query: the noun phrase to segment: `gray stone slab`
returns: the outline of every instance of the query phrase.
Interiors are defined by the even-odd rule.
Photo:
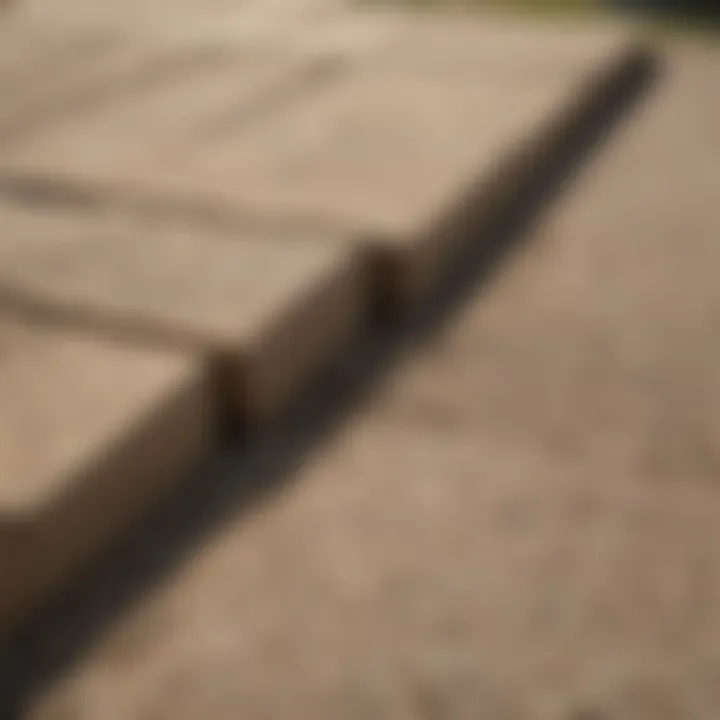
[[[120,212],[77,215],[70,212],[30,213],[7,206],[0,216],[4,234],[0,240],[0,304],[48,321],[91,328],[116,335],[185,349],[205,356],[218,370],[222,403],[253,426],[274,420],[304,388],[359,333],[366,310],[367,281],[363,274],[363,261],[345,245],[322,241],[322,233],[270,230],[257,227],[211,232],[184,222],[144,219]]]
[[[624,32],[559,33],[539,29],[540,41],[524,27],[515,36],[509,26],[477,23],[477,31],[446,23],[435,29],[390,18],[381,42],[378,35],[358,52],[294,48],[293,55],[307,57],[293,74],[276,83],[266,78],[267,58],[256,72],[240,73],[226,67],[231,84],[205,76],[173,83],[93,107],[17,142],[4,153],[2,164],[12,172],[59,176],[114,187],[127,187],[224,204],[261,208],[265,212],[332,219],[358,229],[392,267],[394,290],[402,303],[427,291],[472,228],[482,230],[483,220],[516,191],[529,174],[540,172],[542,158],[551,157],[570,129],[581,122],[605,97],[589,91],[603,71],[611,74],[610,87],[623,75],[629,62]],[[198,93],[212,90],[217,82],[225,99],[196,103]],[[516,48],[530,43],[522,54]]]
[[[51,596],[112,544],[153,504],[179,482],[210,450],[213,439],[209,385],[201,365],[183,355],[146,351],[10,321],[4,316],[0,321],[0,577],[0,631],[4,631]]]

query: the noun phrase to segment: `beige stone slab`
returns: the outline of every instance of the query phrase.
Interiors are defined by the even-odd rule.
[[[204,133],[203,120],[211,123],[215,114],[241,117],[246,108],[264,102],[298,83],[302,85],[305,73],[314,71],[314,56],[278,52],[271,55],[261,49],[201,37],[142,36],[116,29],[61,34],[51,38],[50,47],[43,52],[25,50],[22,64],[10,61],[1,65],[0,88],[7,100],[0,118],[0,141],[8,149],[33,138],[59,135],[72,145],[77,122],[88,114],[102,127],[109,117],[116,134],[102,137],[103,151],[117,162],[121,159],[142,165],[141,152],[151,153],[153,147],[170,143],[170,154]],[[85,144],[81,144],[79,158],[83,157],[83,148],[94,150],[93,133],[81,127],[78,132],[88,132]]]
[[[367,305],[363,261],[344,244],[324,241],[321,233],[252,228],[211,232],[184,222],[144,219],[120,212],[115,214],[27,213],[8,206],[0,218],[4,231],[0,244],[0,303],[51,321],[94,329],[200,353],[216,365],[221,377],[222,402],[253,425],[273,420],[296,396],[360,331]]]
[[[549,32],[522,54],[514,51],[533,35],[523,28],[515,42],[505,43],[512,30],[479,24],[477,33],[452,25],[440,25],[436,43],[431,29],[388,19],[387,33],[357,52],[319,50],[276,92],[267,90],[270,83],[261,72],[263,91],[223,110],[210,103],[193,103],[197,89],[178,83],[92,108],[14,144],[5,154],[2,164],[14,172],[58,175],[84,181],[261,208],[266,212],[333,219],[357,227],[400,268],[396,292],[403,300],[422,293],[466,238],[533,173],[537,173],[570,131],[605,100],[605,93],[588,91],[595,74],[605,70],[613,75],[603,90],[623,76],[629,62],[623,33],[587,33],[565,38]],[[479,53],[472,72],[461,71],[463,56],[455,51],[453,64],[442,59],[444,45],[479,46],[499,32],[501,36]],[[252,71],[237,80],[239,89],[256,81]],[[197,88],[212,87],[208,78],[201,79]]]
[[[22,147],[31,148],[32,156],[43,159],[31,169],[39,174],[56,173],[92,178],[93,167],[101,170],[96,180],[131,179],[138,173],[148,174],[148,182],[158,178],[169,182],[175,177],[171,187],[184,181],[179,177],[191,170],[186,157],[224,128],[262,122],[265,116],[281,110],[285,103],[293,104],[301,93],[335,72],[335,58],[322,55],[251,52],[221,44],[167,42],[169,46],[153,60],[143,58],[132,71],[119,76],[94,97],[90,95],[61,113],[53,112],[14,138],[6,149],[10,156]],[[10,159],[6,167],[12,169],[18,169]]]
[[[0,322],[0,560],[0,631],[4,631],[55,593],[113,543],[154,503],[185,477],[211,448],[212,434],[208,383],[203,370],[195,361],[180,355],[146,351],[10,321],[5,316]]]
[[[167,42],[153,43],[129,36],[111,28],[96,28],[84,31],[64,32],[30,26],[18,31],[2,49],[0,59],[0,90],[4,100],[0,116],[0,143],[11,144],[20,136],[33,130],[52,125],[53,121],[78,111],[88,104],[101,103],[111,94],[126,92],[133,84],[141,86],[159,75],[168,75],[174,65],[180,65],[183,48],[173,47]]]
[[[706,487],[652,486],[640,477],[607,475],[603,470],[556,461],[515,446],[466,435],[419,431],[367,420],[357,423],[303,471],[294,486],[268,511],[232,522],[200,550],[196,558],[116,623],[75,667],[31,706],[26,717],[41,720],[59,717],[153,720],[227,719],[237,716],[356,719],[360,710],[378,718],[416,717],[427,708],[443,717],[530,717],[549,720],[591,710],[624,713],[633,720],[644,718],[634,703],[660,698],[681,707],[706,707],[710,713],[688,716],[711,720],[716,689],[713,659],[720,631],[720,582],[711,569],[720,559],[717,494]]]
[[[121,3],[110,3],[93,0],[67,0],[60,5],[56,3],[49,4],[38,0],[27,0],[23,3],[24,15],[35,23],[69,28],[106,26],[122,27],[138,33],[160,36],[179,33],[191,34],[193,26],[199,34],[207,31],[222,35],[231,30],[238,37],[246,37],[250,34],[262,34],[288,24],[351,4],[344,0],[243,0],[231,2],[224,0],[127,0]]]
[[[546,128],[570,106],[579,91],[619,61],[634,44],[620,31],[560,33],[493,23],[401,23],[394,19],[380,43],[368,44],[333,85],[292,109],[291,113],[277,116],[242,133],[242,137],[221,134],[209,148],[197,154],[199,168],[243,180],[242,195],[261,204],[340,216],[393,236],[416,239],[449,210],[478,179],[489,178],[513,151],[530,150],[532,139],[546,140]],[[229,151],[238,159],[237,167],[222,164]]]
[[[290,54],[275,46],[272,53],[261,38],[268,33],[252,32],[252,22],[245,36],[232,31],[233,25],[220,17],[214,32],[196,21],[183,32],[153,30],[99,23],[84,27],[71,23],[67,28],[28,21],[16,27],[0,27],[0,88],[4,101],[0,114],[0,143],[11,147],[23,137],[48,130],[96,108],[102,113],[116,112],[118,123],[128,129],[127,119],[122,113],[123,105],[138,103],[138,112],[154,118],[155,124],[162,123],[166,133],[176,124],[192,125],[195,116],[221,111],[225,104],[236,111],[243,96],[261,88],[263,80],[280,82],[284,72],[292,73],[303,60],[311,60],[323,49],[299,48]],[[157,102],[146,107],[153,94],[158,94]]]
[[[504,14],[474,13],[435,14],[417,13],[411,15],[399,12],[365,13],[328,18],[327,25],[354,22],[369,29],[374,25],[376,35],[381,25],[392,27],[392,38],[376,48],[371,61],[398,69],[444,76],[450,73],[487,79],[494,82],[544,80],[558,72],[582,78],[588,63],[603,61],[625,43],[636,41],[642,32],[640,26],[632,21],[603,18],[576,20]]]
[[[497,279],[431,347],[392,386],[383,400],[384,412],[408,422],[462,433],[464,427],[508,442],[529,443],[547,451],[624,472],[640,472],[665,479],[698,478],[714,482],[720,475],[720,339],[717,322],[720,306],[716,269],[720,261],[717,169],[720,165],[720,55],[695,49],[674,52],[668,61],[667,76],[528,241],[526,250],[511,257]]]

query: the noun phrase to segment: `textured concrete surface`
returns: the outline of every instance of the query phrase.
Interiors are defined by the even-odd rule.
[[[139,112],[158,112],[153,124],[164,123],[168,132],[174,123],[192,123],[194,99],[208,103],[205,113],[211,114],[224,99],[231,114],[255,98],[252,88],[261,89],[265,81],[269,93],[277,92],[284,58],[289,75],[279,91],[296,92],[296,83],[301,89],[308,60],[312,70],[314,60],[352,53],[381,37],[388,23],[374,17],[363,20],[334,3],[325,11],[308,7],[268,3],[232,3],[218,6],[212,13],[206,4],[170,2],[171,10],[161,3],[78,3],[23,5],[24,12],[13,12],[0,22],[0,90],[5,101],[0,112],[0,142],[10,145],[19,137],[89,110],[101,108],[104,113],[116,111],[125,104],[139,102]],[[146,108],[148,94],[161,94],[153,108]]]
[[[322,241],[321,234],[269,232],[257,227],[211,232],[184,222],[137,217],[121,212],[33,212],[8,205],[0,209],[0,305],[55,323],[92,329],[108,336],[181,349],[207,360],[222,373],[219,402],[252,425],[269,422],[283,412],[301,390],[359,335],[366,311],[367,289],[362,260],[345,247]]]
[[[79,672],[27,716],[35,718],[172,719],[252,717],[505,718],[609,717],[614,718],[713,718],[717,699],[718,581],[713,569],[719,559],[714,494],[707,486],[654,485],[648,477],[609,475],[602,469],[568,463],[464,431],[449,435],[374,421],[352,429],[326,457],[318,457],[281,504],[226,533],[150,599],[108,632]]]
[[[718,256],[717,177],[720,142],[715,129],[720,118],[718,57],[712,50],[679,49],[671,56],[666,76],[642,110],[595,163],[568,191],[567,198],[529,240],[528,249],[490,291],[466,312],[459,325],[391,390],[388,405],[405,418],[436,418],[438,425],[470,424],[487,433],[536,445],[540,450],[572,455],[575,459],[653,475],[696,475],[710,480],[720,472],[718,432],[720,417],[717,377],[718,336],[714,328],[720,301],[714,276]],[[446,364],[453,372],[437,372]]]
[[[317,451],[295,483],[264,512],[221,528],[198,555],[109,631],[75,669],[28,712],[30,718],[170,719],[254,717],[620,719],[712,720],[720,704],[717,648],[720,630],[720,535],[718,529],[718,391],[717,188],[720,55],[680,48],[673,52],[668,79],[535,236],[524,254],[505,267],[455,324],[391,379],[342,434]]]
[[[182,64],[178,49],[168,42],[160,43],[130,34],[112,26],[70,30],[27,23],[19,27],[0,25],[0,90],[4,100],[0,116],[0,142],[7,144],[34,128],[43,127],[57,118],[76,113],[84,107],[104,102],[115,93],[122,95],[130,87],[139,86],[158,75],[166,79],[174,65]]]
[[[349,40],[334,50],[320,41],[290,44],[282,60],[270,52],[254,57],[234,46],[186,47],[187,59],[177,62],[175,75],[163,74],[91,104],[13,139],[3,152],[2,165],[6,172],[55,177],[224,204],[263,208],[264,212],[327,219],[353,226],[385,250],[400,267],[397,294],[403,299],[420,294],[432,281],[471,226],[482,231],[483,222],[536,168],[535,155],[552,153],[567,129],[561,122],[551,144],[548,135],[555,119],[568,117],[568,127],[583,121],[567,108],[588,100],[577,93],[627,48],[626,33],[615,30],[563,32],[520,28],[515,37],[508,27],[457,21],[436,27],[388,16],[384,30],[380,18],[358,45]]]
[[[107,25],[111,24],[138,27],[142,24],[151,25],[155,29],[178,23],[211,21],[213,17],[266,18],[281,22],[289,22],[301,17],[334,10],[349,4],[341,0],[128,0],[122,3],[108,3],[101,0],[67,0],[60,5],[44,3],[40,0],[26,0],[15,8],[15,16],[36,22],[53,23],[67,27]]]
[[[129,526],[134,517],[181,479],[210,452],[209,392],[204,374],[193,361],[178,355],[154,353],[97,342],[80,336],[19,324],[4,317],[0,324],[0,500],[0,631],[53,591]]]
[[[249,56],[242,49],[213,43],[162,39],[153,47],[151,38],[142,39],[108,31],[108,38],[96,34],[65,40],[64,47],[53,48],[20,68],[16,63],[6,69],[5,90],[12,102],[6,112],[5,152],[28,145],[36,157],[46,157],[34,170],[72,173],[76,163],[81,169],[85,162],[105,160],[120,175],[125,167],[145,167],[161,158],[171,165],[159,165],[170,174],[188,170],[171,162],[173,155],[184,154],[213,130],[212,123],[217,115],[239,119],[273,93],[292,92],[305,75],[315,70],[314,58],[286,57],[282,54],[256,53]],[[52,150],[57,144],[70,154],[61,159]]]
[[[0,37],[31,28],[53,33],[101,32],[111,28],[142,37],[173,39],[228,41],[241,45],[251,45],[269,40],[296,36],[301,29],[321,20],[346,13],[350,4],[344,0],[256,0],[249,2],[242,0],[127,0],[123,2],[98,2],[94,0],[68,0],[62,3],[47,3],[42,0],[26,0],[4,13],[0,27]]]

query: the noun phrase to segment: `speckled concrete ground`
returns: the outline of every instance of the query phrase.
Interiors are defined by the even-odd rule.
[[[575,184],[520,254],[514,254],[449,327],[388,378],[340,433],[317,449],[286,491],[251,517],[237,517],[209,538],[204,550],[123,615],[60,680],[36,697],[26,716],[38,720],[178,720],[248,718],[455,718],[599,720],[714,720],[720,711],[720,381],[720,292],[717,280],[720,228],[720,52],[686,46],[670,47],[668,76]]]

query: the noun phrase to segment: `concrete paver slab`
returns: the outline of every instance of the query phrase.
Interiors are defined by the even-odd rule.
[[[166,76],[174,70],[181,72],[183,47],[174,47],[168,42],[154,44],[110,28],[63,32],[31,26],[21,29],[4,38],[0,59],[0,91],[4,100],[0,118],[0,142],[10,144],[20,135],[51,124],[55,119],[76,112],[88,104],[101,103],[116,92],[121,95],[128,86],[141,86],[159,75]]]
[[[176,82],[98,105],[29,135],[6,149],[2,163],[7,171],[57,176],[231,204],[243,204],[273,212],[335,219],[361,229],[378,249],[400,266],[397,293],[402,301],[420,294],[433,281],[475,221],[481,229],[483,219],[524,181],[525,176],[539,171],[541,157],[551,156],[568,132],[606,98],[577,92],[593,83],[593,74],[612,66],[614,82],[628,69],[624,35],[587,33],[581,42],[571,34],[568,47],[561,50],[565,38],[551,35],[521,54],[506,51],[504,42],[489,43],[469,73],[448,72],[427,36],[432,34],[426,26],[417,31],[389,19],[394,31],[362,53],[338,52],[310,60],[275,92],[264,74],[266,60],[258,71],[263,91],[255,90],[255,73],[238,74],[229,65],[227,74],[236,81],[220,87],[228,102],[193,102],[197,88],[214,88],[216,80],[204,75],[197,84]],[[454,31],[457,46],[481,44],[496,31],[481,25],[477,35],[464,29]],[[452,30],[441,26],[439,33],[453,37]],[[409,58],[402,57],[405,44],[411,49]]]
[[[245,107],[264,100],[269,95],[291,90],[319,65],[323,67],[324,57],[317,58],[318,53],[269,53],[246,45],[189,37],[143,36],[111,29],[51,35],[45,51],[32,53],[27,48],[21,62],[9,60],[0,64],[0,89],[7,101],[0,116],[0,140],[6,151],[29,137],[60,133],[70,145],[77,140],[73,130],[78,117],[97,114],[100,125],[108,118],[117,135],[104,137],[104,153],[118,161],[126,150],[126,162],[141,162],[135,154],[163,141],[193,143],[193,132],[202,133],[202,121],[222,112],[242,114]],[[79,150],[94,148],[92,132]],[[36,33],[40,45],[43,33]]]
[[[241,0],[235,3],[224,0],[126,0],[122,3],[110,3],[93,0],[68,0],[61,5],[44,3],[40,0],[26,0],[22,3],[23,17],[36,24],[73,28],[107,26],[122,27],[141,33],[163,34],[188,31],[193,25],[200,31],[214,27],[222,33],[221,23],[232,25],[242,34],[269,31],[308,17],[334,10],[350,4],[345,0]]]
[[[199,364],[181,355],[144,351],[22,324],[4,318],[0,320],[0,562],[0,631],[6,630],[109,546],[143,511],[176,484],[211,450],[212,434],[208,385]]]
[[[322,241],[321,235],[251,229],[211,233],[185,223],[136,218],[123,214],[32,213],[7,207],[0,215],[0,304],[46,320],[103,331],[110,334],[180,348],[201,354],[217,367],[220,378],[221,402],[252,425],[269,422],[285,409],[298,392],[359,334],[366,308],[366,285],[362,260],[344,246]]]

